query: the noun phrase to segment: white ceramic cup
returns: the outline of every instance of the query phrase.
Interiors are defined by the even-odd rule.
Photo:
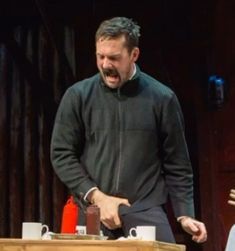
[[[42,239],[42,234],[49,232],[49,229],[47,225],[42,225],[42,223],[36,222],[23,222],[22,225],[22,239],[34,240],[38,240]]]
[[[135,229],[134,227],[129,230],[129,237],[134,239],[138,239],[150,241],[155,241],[156,235],[156,227],[154,226],[137,226]]]
[[[86,235],[86,226],[78,225],[76,227],[77,234],[80,235]]]

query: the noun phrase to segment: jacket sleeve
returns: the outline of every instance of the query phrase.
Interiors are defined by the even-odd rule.
[[[193,187],[193,173],[186,142],[185,138],[184,125],[184,121],[180,105],[176,96],[173,93],[172,96],[163,107],[162,113],[161,130],[161,140],[163,148],[163,170],[172,205],[174,211],[175,217],[184,216],[189,216],[194,217]]]
[[[81,99],[78,94],[74,92],[72,88],[69,88],[64,95],[59,106],[56,116],[53,129],[51,141],[51,161],[54,169],[56,173],[61,180],[70,190],[73,194],[81,198],[85,195],[87,191],[96,185],[91,179],[86,171],[85,167],[81,165],[80,158],[84,147],[85,137],[85,132],[84,125],[82,119],[82,104]]]

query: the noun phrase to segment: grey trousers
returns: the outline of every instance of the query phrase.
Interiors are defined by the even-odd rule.
[[[122,236],[126,237],[130,234],[129,233],[130,228],[135,227],[139,225],[143,226],[146,225],[152,226],[156,226],[156,240],[159,241],[167,242],[171,243],[175,243],[175,239],[170,225],[165,212],[162,206],[157,206],[152,208],[141,211],[128,213],[120,216],[121,218],[122,224],[122,228],[111,230],[107,229],[104,225],[100,226],[104,234],[105,235],[109,237],[109,239],[116,239]]]

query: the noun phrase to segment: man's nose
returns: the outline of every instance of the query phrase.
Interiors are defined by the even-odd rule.
[[[112,65],[109,59],[108,58],[104,58],[103,61],[103,68],[110,68]]]

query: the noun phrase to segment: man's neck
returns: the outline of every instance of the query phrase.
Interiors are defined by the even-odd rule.
[[[134,76],[136,73],[136,65],[134,63],[133,66],[132,72],[129,78],[130,81]]]

